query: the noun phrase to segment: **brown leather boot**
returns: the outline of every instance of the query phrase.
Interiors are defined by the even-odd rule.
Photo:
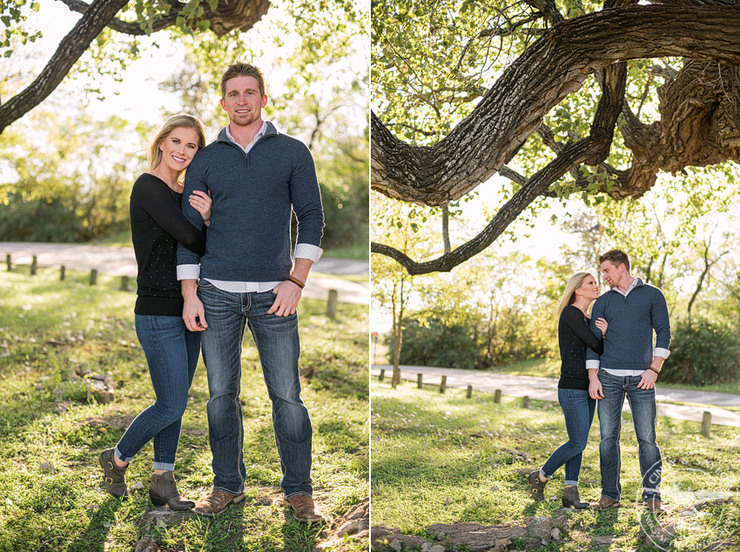
[[[173,473],[170,470],[158,475],[154,473],[151,477],[149,494],[152,503],[157,506],[162,506],[167,504],[171,510],[180,511],[186,510],[194,507],[195,503],[189,500],[183,500],[177,489]]]
[[[122,468],[117,466],[114,462],[114,449],[106,449],[99,455],[99,463],[104,473],[104,485],[106,491],[115,497],[122,497],[128,495],[125,479],[125,473],[127,466]]]
[[[583,509],[588,507],[589,503],[580,501],[579,492],[577,486],[565,486],[562,498],[562,503],[564,507],[572,507],[576,509]]]
[[[325,521],[322,515],[316,511],[314,502],[311,496],[303,494],[299,494],[286,499],[286,502],[292,507],[294,518],[298,521],[312,523],[316,523]]]
[[[198,502],[194,509],[195,513],[210,517],[217,515],[223,512],[228,508],[229,504],[235,504],[244,500],[245,496],[244,493],[234,494],[218,489],[213,489],[206,498]]]
[[[528,480],[530,487],[530,493],[532,497],[536,500],[541,501],[545,501],[544,490],[545,486],[547,482],[542,482],[539,477],[540,473],[540,470],[535,470],[528,475]]]

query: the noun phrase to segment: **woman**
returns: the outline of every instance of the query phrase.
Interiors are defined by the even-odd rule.
[[[544,501],[544,487],[548,480],[561,465],[565,464],[565,486],[561,501],[564,507],[586,508],[589,504],[580,501],[577,486],[583,452],[586,446],[596,404],[595,400],[588,396],[589,379],[586,367],[586,347],[600,353],[604,350],[602,340],[607,330],[607,322],[603,319],[596,320],[595,324],[602,334],[602,338],[597,337],[591,330],[588,323],[588,308],[599,295],[598,283],[590,273],[581,272],[574,275],[569,280],[557,311],[559,315],[558,335],[561,360],[561,375],[558,385],[558,400],[564,413],[569,440],[555,451],[540,470],[533,471],[528,477],[533,498]]]
[[[114,449],[107,449],[100,454],[99,462],[104,472],[106,490],[115,497],[126,496],[125,470],[131,460],[148,441],[154,439],[154,469],[150,485],[150,498],[157,507],[166,504],[173,510],[185,510],[194,506],[194,502],[181,499],[177,490],[173,472],[183,415],[199,355],[200,334],[187,331],[182,318],[183,301],[176,275],[176,250],[178,242],[201,255],[205,249],[205,236],[185,219],[180,210],[183,175],[198,149],[205,146],[205,131],[200,119],[181,113],[170,118],[158,132],[151,145],[149,171],[138,178],[133,187],[130,202],[132,237],[138,267],[135,321],[137,336],[145,353],[156,397],[155,403],[139,414],[129,427]],[[211,202],[209,195],[196,191],[188,200],[200,213],[207,227],[210,216]]]

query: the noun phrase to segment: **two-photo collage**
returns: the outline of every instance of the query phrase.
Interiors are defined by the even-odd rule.
[[[0,314],[0,552],[271,552],[740,551],[740,98],[740,5],[733,1],[367,0],[10,0],[0,3],[0,254],[4,254]]]

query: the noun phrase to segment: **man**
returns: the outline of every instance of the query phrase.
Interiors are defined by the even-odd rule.
[[[639,460],[643,486],[642,499],[648,511],[662,512],[660,489],[662,463],[660,451],[656,443],[656,407],[654,386],[665,359],[669,356],[670,332],[669,315],[665,298],[659,289],[644,283],[630,274],[629,256],[619,250],[611,250],[599,257],[601,272],[611,289],[596,300],[591,312],[591,329],[598,335],[602,335],[594,322],[600,318],[606,319],[608,327],[603,346],[604,351],[600,356],[588,349],[586,365],[590,379],[589,393],[592,398],[599,399],[598,408],[601,435],[600,460],[602,495],[595,507],[601,509],[619,506],[621,491],[620,478],[621,460],[619,443],[622,411],[625,395],[629,401],[638,444]],[[653,331],[657,337],[653,347]]]
[[[214,485],[210,495],[196,505],[194,512],[209,516],[217,515],[244,498],[243,426],[240,402],[241,346],[245,323],[254,337],[272,406],[273,425],[282,471],[280,485],[296,519],[310,522],[323,520],[314,507],[310,474],[312,429],[306,407],[300,398],[299,343],[296,309],[312,265],[320,256],[324,218],[313,158],[304,143],[278,132],[270,122],[262,120],[262,110],[267,103],[263,75],[257,67],[242,62],[230,65],[221,80],[221,105],[230,120],[215,142],[200,151],[187,170],[184,197],[196,190],[209,191],[214,202],[206,239],[206,253],[200,258],[183,247],[178,248],[178,279],[182,280],[183,318],[190,331],[203,331],[201,345],[207,372],[210,397],[208,403],[209,439],[213,457]],[[296,213],[298,231],[293,263],[291,259],[291,212]],[[183,212],[193,225],[199,225],[197,212],[184,202]]]

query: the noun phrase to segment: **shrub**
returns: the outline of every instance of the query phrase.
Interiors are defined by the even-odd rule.
[[[672,383],[680,383],[694,385],[704,385],[736,381],[740,375],[740,333],[727,322],[699,319],[690,326],[685,322],[678,323],[673,330],[670,356],[661,375],[661,380]]]
[[[480,369],[485,368],[485,358],[480,349],[472,332],[462,325],[451,323],[446,324],[437,318],[428,319],[423,323],[414,318],[410,318],[405,321],[401,351],[400,363],[406,365],[413,365],[471,369],[476,368]],[[390,349],[390,358],[393,358],[394,343],[391,335],[389,339]]]

